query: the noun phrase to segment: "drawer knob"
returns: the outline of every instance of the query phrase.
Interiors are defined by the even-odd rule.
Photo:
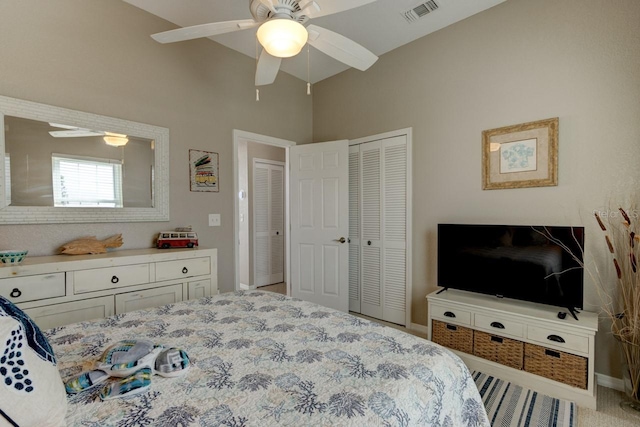
[[[560,343],[565,343],[565,340],[561,337],[557,335],[549,335],[547,338],[548,340]]]
[[[448,311],[444,313],[445,318],[446,317],[454,318],[457,316],[452,312]]]
[[[119,282],[119,278],[118,277],[114,275],[115,276],[112,276],[111,281],[114,285],[115,284]]]
[[[10,295],[11,297],[16,298],[20,297],[22,294],[22,293],[18,288],[14,288],[11,292]]]
[[[183,274],[187,274],[188,272],[188,271],[187,267],[183,267],[182,272]]]
[[[491,326],[498,329],[505,329],[505,327],[502,323],[498,322],[493,322],[489,325]]]

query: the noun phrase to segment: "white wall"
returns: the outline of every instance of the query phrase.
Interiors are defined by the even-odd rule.
[[[436,225],[441,222],[570,225],[586,225],[587,263],[595,259],[608,265],[602,238],[592,216],[592,211],[627,199],[631,193],[637,196],[640,182],[640,3],[636,0],[597,1],[593,0],[511,0],[385,55],[366,73],[351,70],[314,85],[314,140],[351,139],[413,126],[413,294],[412,321],[426,325],[426,295],[436,287]],[[481,134],[483,130],[543,119],[559,116],[559,185],[554,187],[483,191],[481,187]],[[619,377],[619,361],[605,322],[597,339],[596,371]],[[600,304],[593,282],[587,277],[585,301],[587,308],[597,311]]]
[[[306,96],[306,83],[281,72],[275,84],[261,89],[261,101],[256,103],[254,81],[255,60],[206,39],[166,45],[157,44],[149,35],[176,27],[169,23],[121,1],[110,0],[0,1],[0,95],[7,96],[170,128],[171,145],[170,222],[158,223],[0,226],[0,249],[28,249],[31,256],[54,254],[62,244],[82,236],[93,235],[103,238],[118,233],[123,233],[124,248],[150,247],[157,232],[191,224],[199,234],[201,247],[218,247],[219,282],[222,290],[232,290],[234,273],[233,226],[232,130],[237,129],[300,142],[310,142],[312,130],[311,98]],[[220,193],[193,193],[189,191],[188,149],[197,149],[216,152],[220,155]],[[222,227],[208,228],[207,213],[221,213]],[[282,117],[288,117],[287,125],[282,127]]]

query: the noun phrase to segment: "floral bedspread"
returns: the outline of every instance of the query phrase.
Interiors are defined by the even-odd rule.
[[[310,425],[397,426],[490,426],[474,381],[459,358],[440,346],[418,337],[331,309],[273,293],[256,291],[231,293],[118,315],[97,322],[85,322],[53,329],[46,332],[53,346],[63,380],[91,368],[93,363],[111,343],[125,339],[149,339],[157,343],[185,349],[193,363],[186,375],[175,378],[153,377],[149,392],[133,397],[102,402],[98,396],[99,388],[69,397],[67,426],[306,426]]]

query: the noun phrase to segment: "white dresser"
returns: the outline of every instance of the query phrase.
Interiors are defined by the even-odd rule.
[[[43,330],[72,323],[105,317],[134,310],[155,307],[188,299],[194,299],[218,293],[217,276],[217,249],[138,249],[134,250],[118,250],[104,254],[71,256],[61,255],[38,257],[28,257],[18,266],[0,265],[0,294],[20,306]]]
[[[428,295],[428,338],[451,349],[464,360],[469,368],[530,388],[551,396],[571,400],[580,405],[596,410],[595,357],[595,337],[598,327],[597,313],[581,312],[576,320],[568,313],[564,319],[558,318],[558,311],[567,311],[557,307],[510,299],[501,299],[491,296],[451,289],[439,294],[435,292]]]

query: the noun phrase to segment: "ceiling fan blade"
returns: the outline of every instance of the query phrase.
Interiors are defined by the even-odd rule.
[[[94,131],[87,129],[76,128],[76,129],[65,130],[59,131],[50,131],[49,134],[56,138],[62,138],[81,137],[102,136],[106,134],[103,132]]]
[[[150,35],[155,41],[162,43],[170,43],[218,35],[246,29],[260,25],[252,19],[247,20],[238,20],[204,24],[176,29]]]
[[[313,0],[301,0],[299,3],[300,11],[294,13],[293,15],[297,17],[304,15],[310,18],[315,18],[321,10],[321,8],[317,2]]]
[[[281,64],[282,59],[271,55],[264,49],[263,50],[258,61],[255,79],[255,85],[259,86],[271,84],[275,81],[277,75]]]
[[[364,71],[374,64],[377,61],[378,57],[364,47],[353,41],[337,33],[315,25],[309,25],[307,28],[309,35],[308,43],[312,46],[324,53],[343,63],[359,70]]]
[[[276,8],[275,10],[275,5],[273,0],[259,0],[259,2],[270,10],[273,14],[277,13]]]

